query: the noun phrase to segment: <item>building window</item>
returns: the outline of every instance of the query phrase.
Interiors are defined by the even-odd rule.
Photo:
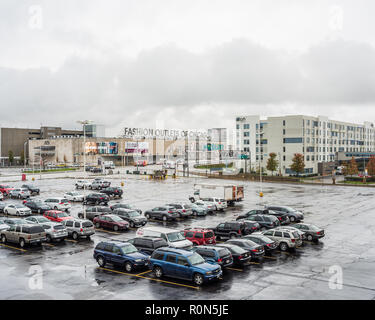
[[[286,124],[286,121],[284,119],[283,121],[283,126],[287,125]]]
[[[251,144],[250,143],[250,141],[248,140],[244,140],[244,144],[247,145]]]
[[[249,137],[250,136],[250,132],[244,132],[244,137]]]
[[[250,124],[244,124],[243,128],[244,126],[244,129],[250,129]]]
[[[283,141],[283,143],[301,143],[303,142],[303,138],[284,138]]]

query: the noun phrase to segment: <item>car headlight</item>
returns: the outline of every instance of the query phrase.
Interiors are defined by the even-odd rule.
[[[135,262],[139,263],[143,261],[142,259],[136,259]]]
[[[208,271],[207,273],[206,271],[206,275],[211,275],[212,273],[212,271]]]

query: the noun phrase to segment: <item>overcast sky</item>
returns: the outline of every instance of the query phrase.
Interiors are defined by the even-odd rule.
[[[108,134],[119,135],[122,127],[160,127],[185,129],[219,127],[234,128],[236,115],[258,114],[265,116],[288,114],[326,115],[334,119],[353,122],[375,121],[375,2],[370,0],[343,1],[319,0],[187,0],[48,0],[42,1],[0,0],[0,126],[35,127],[46,125],[78,128],[75,120],[88,119],[106,125]]]

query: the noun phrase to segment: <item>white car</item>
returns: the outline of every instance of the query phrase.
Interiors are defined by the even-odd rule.
[[[202,207],[206,209],[207,212],[212,212],[216,210],[216,207],[214,203],[212,202],[205,201],[201,200],[198,200],[193,203],[195,204]]]
[[[0,200],[1,202],[4,198],[3,194],[4,193],[0,192]]]
[[[216,208],[216,210],[224,211],[225,208],[227,208],[227,202],[223,199],[218,198],[214,197],[209,197],[211,198],[201,198],[201,200],[210,202],[214,204]]]
[[[84,195],[78,192],[74,191],[70,192],[68,192],[64,194],[64,198],[65,198],[70,201],[77,202],[82,202],[84,199]]]
[[[71,208],[71,204],[68,199],[59,197],[55,197],[57,198],[49,198],[44,201],[45,203],[53,209],[56,210],[65,211],[69,211]]]
[[[30,198],[31,195],[29,190],[25,188],[16,188],[12,190],[9,193],[10,198],[14,198],[23,199]]]
[[[27,207],[23,205],[19,204],[8,204],[4,209],[4,213],[8,215],[23,216],[27,216],[32,214],[32,210]]]
[[[80,180],[76,181],[75,185],[77,189],[84,189],[82,188],[88,189],[91,184],[89,181],[83,180]]]
[[[306,233],[304,232],[303,231],[291,226],[279,226],[273,229],[282,230],[282,229],[289,230],[295,232],[296,232],[300,235],[301,239],[301,240],[305,240],[306,238]]]

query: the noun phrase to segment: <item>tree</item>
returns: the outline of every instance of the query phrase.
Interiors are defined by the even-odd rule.
[[[9,150],[8,155],[9,164],[12,165],[14,160],[14,155],[12,150]]]
[[[267,161],[266,168],[267,170],[272,172],[272,176],[273,174],[273,172],[277,170],[278,166],[278,161],[275,159],[277,155],[276,154],[276,153],[271,152]]]
[[[342,172],[344,176],[347,175],[348,175],[348,173],[349,169],[348,171],[349,166],[348,162],[345,162],[341,165],[343,165],[343,168]]]
[[[357,175],[358,173],[358,169],[356,161],[354,157],[355,156],[353,156],[348,166],[347,174],[352,175],[350,176]]]
[[[372,176],[375,175],[375,157],[373,156],[371,156],[366,168],[367,168],[368,174]]]
[[[295,156],[293,157],[291,167],[290,165],[291,170],[297,173],[297,177],[300,173],[303,173],[305,167],[304,158],[303,154],[297,153],[293,155]]]

